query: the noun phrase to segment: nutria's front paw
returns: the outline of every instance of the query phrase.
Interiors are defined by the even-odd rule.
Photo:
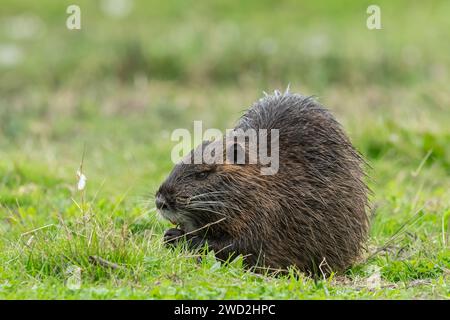
[[[175,228],[171,228],[171,229],[166,230],[164,234],[164,244],[167,245],[173,246],[177,244],[179,241],[183,240],[185,232],[183,230]]]

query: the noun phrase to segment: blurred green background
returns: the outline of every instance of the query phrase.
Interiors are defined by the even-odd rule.
[[[374,192],[372,199],[374,214],[370,246],[384,244],[403,223],[419,210],[425,216],[397,245],[403,254],[375,261],[386,281],[410,281],[414,279],[431,279],[437,283],[447,283],[449,271],[448,235],[450,168],[450,18],[450,1],[267,1],[154,1],[104,0],[98,1],[2,0],[0,14],[0,220],[2,259],[6,261],[0,275],[10,283],[23,282],[23,274],[36,278],[36,269],[50,267],[47,276],[64,277],[52,268],[67,262],[41,260],[32,262],[20,244],[21,234],[49,223],[58,223],[60,214],[70,221],[79,215],[70,197],[77,197],[75,173],[86,145],[84,170],[88,178],[87,195],[99,216],[131,222],[147,213],[141,202],[151,202],[151,196],[171,168],[170,151],[175,143],[170,141],[170,134],[174,128],[192,128],[192,120],[204,120],[204,127],[230,128],[249,105],[262,96],[262,91],[283,90],[290,84],[291,91],[314,96],[335,113],[356,146],[372,166],[369,183]],[[81,7],[81,30],[66,29],[67,7],[75,3]],[[368,30],[366,7],[375,3],[381,7],[381,30]],[[436,290],[406,291],[405,296],[444,296],[449,294],[448,284]],[[43,246],[38,252],[42,257],[51,256],[56,248]],[[27,297],[34,282],[28,279],[22,290],[22,296]],[[14,296],[15,286],[3,287],[8,296]],[[119,255],[119,259],[141,267],[140,259],[130,261]],[[36,297],[47,297],[45,284],[41,295],[34,293]],[[310,294],[321,296],[313,284]],[[195,297],[195,280],[192,291],[184,296]],[[158,236],[166,226],[163,222],[159,223]],[[228,297],[253,297],[245,293]],[[140,251],[141,258],[154,253]],[[87,256],[79,264],[89,266]],[[212,290],[206,297],[219,297]],[[117,257],[111,248],[109,259]],[[175,290],[172,296],[184,295]],[[171,297],[161,292],[159,297]],[[380,296],[390,295],[381,290]]]
[[[417,1],[380,1],[382,30],[368,30],[366,25],[368,1],[319,2],[283,1],[246,1],[238,5],[227,1],[142,1],[122,0],[78,1],[81,11],[81,30],[66,29],[67,9],[71,1],[6,1],[2,3],[0,37],[0,146],[12,145],[25,147],[29,142],[42,158],[40,144],[58,142],[60,146],[79,152],[86,140],[92,153],[108,146],[125,154],[133,149],[121,146],[139,143],[154,151],[160,147],[167,151],[167,135],[175,127],[190,127],[194,119],[204,120],[207,126],[231,127],[243,110],[266,91],[291,86],[292,91],[316,96],[346,123],[356,143],[366,156],[377,157],[387,152],[396,152],[419,161],[433,147],[433,159],[439,160],[448,171],[450,163],[448,149],[450,39],[450,4],[446,1],[432,1],[428,3]],[[63,150],[58,157],[61,161],[70,150]],[[158,151],[151,153],[153,157],[166,156]]]

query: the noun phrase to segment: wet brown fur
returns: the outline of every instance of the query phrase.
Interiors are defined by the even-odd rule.
[[[279,172],[274,175],[260,175],[260,164],[225,164],[211,165],[177,164],[157,193],[172,201],[171,216],[180,225],[180,229],[171,229],[166,234],[166,241],[172,243],[186,232],[190,233],[188,239],[194,248],[206,244],[223,260],[241,253],[247,265],[286,269],[290,266],[295,266],[302,271],[316,274],[320,272],[341,271],[350,266],[360,254],[368,229],[368,219],[366,214],[368,189],[364,182],[364,161],[352,145],[339,124],[327,110],[311,98],[296,94],[276,93],[258,100],[241,118],[235,128],[248,129],[279,129]],[[199,179],[201,172],[207,172],[207,177]],[[197,232],[195,230],[208,224],[212,225]],[[161,213],[167,217],[169,210]],[[323,271],[320,264],[328,266]],[[224,218],[221,223],[213,223]]]

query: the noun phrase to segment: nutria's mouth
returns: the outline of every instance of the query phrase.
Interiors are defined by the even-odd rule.
[[[178,221],[179,220],[175,211],[166,210],[162,209],[158,209],[157,211],[161,217],[171,222],[172,224],[177,225],[179,224]]]
[[[158,213],[162,218],[167,220],[175,226],[185,231],[186,232],[190,232],[197,229],[197,227],[189,218],[178,211],[170,210],[158,209],[157,211]]]

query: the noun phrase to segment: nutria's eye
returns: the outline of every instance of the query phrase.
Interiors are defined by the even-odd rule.
[[[195,178],[198,180],[203,180],[209,175],[209,171],[201,171],[203,172],[199,172],[195,174]]]

